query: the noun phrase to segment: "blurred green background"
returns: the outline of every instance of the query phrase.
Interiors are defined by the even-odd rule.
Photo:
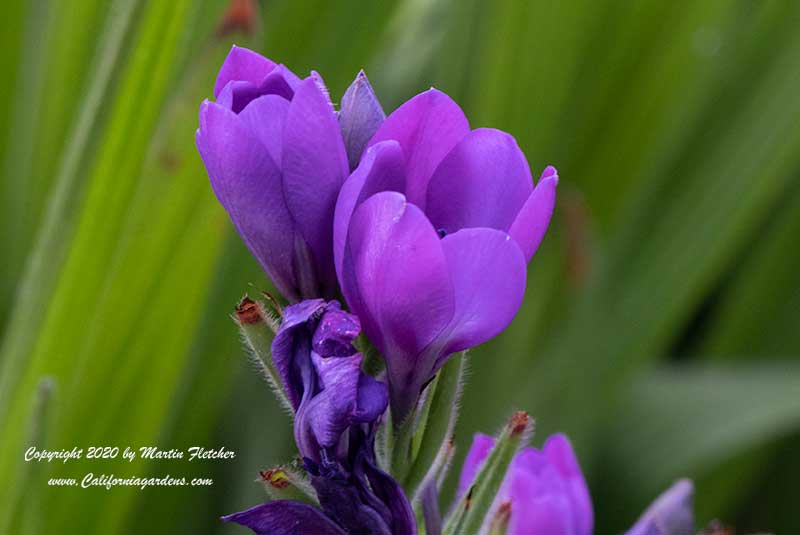
[[[0,18],[0,220],[0,337],[0,534],[245,533],[245,529],[220,524],[215,517],[262,501],[256,472],[291,456],[289,424],[246,358],[229,313],[240,295],[269,287],[213,197],[194,143],[198,104],[212,93],[213,79],[232,42],[249,46],[303,74],[314,68],[323,74],[335,99],[364,66],[387,111],[432,84],[449,93],[465,110],[473,126],[496,126],[515,135],[537,173],[548,163],[558,166],[561,182],[554,224],[530,267],[527,297],[519,316],[504,334],[472,353],[472,371],[456,439],[462,456],[474,431],[494,431],[513,408],[526,408],[537,418],[537,443],[557,429],[572,436],[591,486],[599,535],[627,528],[657,493],[681,475],[696,479],[698,520],[721,519],[743,531],[800,532],[800,206],[800,3],[786,0],[550,0],[263,1],[239,3],[226,15],[228,0],[11,0]],[[225,446],[239,454],[232,462],[98,461],[43,464],[21,462],[29,444],[51,448],[101,446]],[[211,488],[75,489],[47,487],[49,477],[82,477],[85,472],[215,478]]]

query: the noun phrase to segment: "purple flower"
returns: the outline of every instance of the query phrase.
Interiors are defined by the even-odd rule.
[[[295,439],[321,506],[321,511],[292,501],[272,502],[223,518],[249,527],[258,533],[371,533],[389,535],[414,535],[416,531],[413,513],[400,485],[376,466],[374,447],[375,433],[388,404],[387,386],[361,371],[362,356],[352,344],[361,331],[358,318],[342,310],[337,302],[314,298],[285,308],[281,325],[272,345],[272,357],[282,385],[295,412],[294,429]]]
[[[548,166],[535,188],[527,161],[512,136],[494,129],[471,130],[461,109],[445,94],[432,89],[406,102],[386,119],[370,142],[358,168],[343,185],[337,202],[334,226],[334,253],[337,276],[350,309],[360,317],[366,334],[386,359],[393,415],[399,420],[411,411],[423,386],[451,354],[478,345],[498,334],[512,321],[523,299],[527,263],[541,242],[552,214],[558,177],[554,168]]]
[[[591,535],[593,528],[593,510],[588,488],[569,440],[562,434],[555,434],[547,439],[542,449],[526,448],[517,454],[511,464],[495,501],[494,510],[505,504],[510,504],[510,516],[507,535],[525,535],[555,533],[562,535]],[[480,468],[494,444],[494,439],[485,435],[477,434],[463,466],[458,489],[459,495],[467,492]]]
[[[304,298],[333,297],[337,291],[332,248],[332,226],[335,203],[342,184],[349,173],[348,155],[357,162],[358,140],[375,132],[376,118],[364,109],[380,108],[372,92],[363,90],[366,78],[361,73],[354,83],[361,90],[348,90],[358,94],[338,118],[321,77],[315,72],[303,81],[285,67],[245,48],[233,47],[220,70],[215,87],[216,102],[204,101],[200,109],[200,126],[196,135],[197,146],[207,169],[213,189],[245,243],[278,289],[289,301],[296,302]],[[346,146],[341,132],[346,124],[349,142]]]
[[[280,328],[272,344],[272,356],[286,394],[295,411],[295,438],[301,455],[318,463],[327,458],[335,458],[347,447],[342,435],[350,426],[374,423],[384,412],[388,404],[386,385],[361,371],[362,356],[351,343],[361,333],[358,318],[342,310],[338,302],[313,299],[286,307]]]
[[[652,503],[626,535],[691,535],[695,533],[693,505],[693,494],[694,490],[692,482],[686,478],[675,483]]]

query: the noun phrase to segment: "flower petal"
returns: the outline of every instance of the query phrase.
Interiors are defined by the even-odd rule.
[[[208,172],[212,188],[248,247],[281,293],[289,299],[295,298],[297,294],[292,263],[294,247],[294,228],[288,211],[283,199],[280,172],[269,153],[237,115],[224,107],[205,101],[200,109],[200,128],[197,134],[197,145]]]
[[[472,484],[477,474],[495,443],[495,438],[481,433],[476,433],[473,438],[473,441],[463,463],[458,485],[457,498],[463,496]]]
[[[394,139],[399,142],[405,154],[408,174],[406,194],[410,202],[425,210],[428,183],[436,168],[445,156],[469,131],[469,124],[461,109],[449,96],[435,89],[431,89],[414,97],[402,105],[386,119],[370,142],[370,146],[386,140]]]
[[[339,120],[351,170],[356,168],[368,143],[385,119],[385,114],[363,70],[362,69],[342,97],[339,115]]]
[[[442,229],[449,233],[453,233],[463,228],[484,227],[507,231],[533,190],[533,183],[528,163],[513,137],[499,130],[482,128],[470,132],[453,148],[436,169],[430,182],[427,193],[426,213],[436,229]]]
[[[274,94],[288,100],[292,99],[297,88],[301,84],[302,80],[284,65],[279,64],[266,76],[260,86],[261,94]]]
[[[376,535],[393,535],[390,528],[387,524],[388,518],[384,519],[382,515],[363,501],[355,485],[343,478],[341,474],[337,474],[331,477],[311,473],[311,482],[316,492],[321,505],[328,516],[335,519],[349,533],[368,533]]]
[[[340,528],[323,514],[320,510],[305,503],[283,500],[267,502],[244,511],[221,517],[222,522],[234,522],[251,529],[258,535],[296,535],[302,533],[306,533],[318,535],[345,535],[345,531]]]
[[[386,384],[373,378],[372,376],[362,373],[359,378],[356,408],[351,417],[351,423],[372,423],[384,413],[388,404],[388,392]]]
[[[240,113],[240,117],[266,148],[276,165],[280,168],[282,155],[283,137],[283,131],[289,107],[288,101],[276,95],[265,95],[254,100]]]
[[[594,518],[591,497],[585,480],[576,456],[571,444],[565,435],[559,433],[550,436],[546,441],[542,449],[544,456],[558,471],[565,483],[565,491],[569,497],[574,521],[575,533],[579,535],[590,535],[593,531]]]
[[[333,215],[338,193],[348,173],[347,159],[337,120],[327,98],[322,92],[314,79],[308,78],[299,85],[289,108],[285,126],[282,163],[284,190],[287,205],[299,232],[307,243],[313,254],[318,276],[324,288],[336,288],[335,270],[333,264]]]
[[[392,534],[397,535],[417,535],[415,516],[410,504],[400,485],[390,476],[381,470],[371,461],[366,461],[364,469],[373,492],[388,508],[392,517]]]
[[[304,383],[299,370],[295,363],[301,360],[310,362],[311,346],[311,334],[307,325],[310,320],[322,314],[327,305],[323,299],[306,300],[285,308],[280,328],[271,345],[272,358],[281,380],[284,389],[294,409],[298,408],[304,393]]]
[[[525,255],[526,260],[530,260],[540,244],[548,227],[553,211],[555,203],[556,187],[558,183],[558,176],[554,167],[548,166],[543,173],[536,187],[520,211],[508,232],[517,242]]]
[[[231,49],[222,66],[218,74],[215,84],[214,92],[215,98],[218,97],[222,90],[229,82],[233,80],[250,82],[254,85],[259,85],[266,76],[275,68],[276,64],[270,60],[251,50],[234,45]]]
[[[312,360],[319,379],[319,387],[323,389],[309,401],[306,407],[300,409],[307,411],[305,416],[319,445],[326,448],[333,448],[338,442],[343,432],[351,423],[350,416],[356,409],[359,379],[361,372],[360,367],[363,355],[359,354],[349,357],[337,357],[323,358],[312,352]]]
[[[402,412],[409,410],[418,397],[421,385],[430,378],[425,374],[433,366],[424,350],[435,340],[453,316],[453,290],[442,246],[435,231],[419,208],[407,202],[402,194],[394,192],[381,192],[366,200],[355,212],[351,222],[349,239],[357,288],[363,307],[362,324],[367,335],[387,360],[392,410]]]
[[[326,310],[320,320],[312,336],[312,347],[317,354],[322,357],[348,357],[354,355],[357,351],[352,342],[358,337],[361,329],[358,317],[341,310],[340,304],[336,301],[332,301],[327,304]]]
[[[500,499],[510,499],[512,504],[510,521],[508,531],[509,535],[527,535],[533,533],[556,533],[566,535],[591,535],[591,532],[579,532],[575,528],[571,504],[562,480],[555,467],[549,464],[541,452],[532,448],[528,448],[517,455],[512,463],[501,494],[506,494]]]
[[[455,305],[453,319],[447,330],[447,344],[444,356],[476,346],[497,335],[510,324],[522,303],[526,281],[526,262],[518,245],[505,232],[484,228],[461,230],[442,239],[441,244],[447,260],[448,270],[454,287]],[[436,365],[441,365],[443,358]]]
[[[238,114],[247,107],[250,102],[263,94],[259,87],[248,81],[232,80],[226,84],[217,97],[217,104],[218,104]]]
[[[345,182],[339,194],[335,211],[334,228],[334,253],[337,275],[345,296],[350,295],[349,302],[352,310],[358,314],[361,307],[354,305],[357,291],[352,280],[352,268],[347,269],[349,276],[345,276],[343,267],[346,255],[346,240],[352,214],[356,207],[370,196],[382,191],[404,191],[405,165],[402,150],[396,141],[386,141],[369,148],[359,166]]]
[[[668,535],[688,533],[695,533],[693,502],[694,487],[691,481],[683,478],[675,483],[652,503],[633,527],[625,535]]]

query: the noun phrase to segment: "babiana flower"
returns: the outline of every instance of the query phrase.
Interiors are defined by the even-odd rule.
[[[508,535],[556,534],[563,535],[592,535],[594,520],[592,501],[575,453],[567,437],[562,434],[554,434],[546,440],[541,450],[532,447],[524,448],[513,459],[487,520],[487,525],[505,514],[503,532]],[[686,478],[678,481],[654,501],[625,535],[691,535],[695,533],[693,502],[693,483]],[[477,433],[463,464],[457,492],[459,496],[469,492],[481,467],[495,444],[494,437]]]
[[[480,344],[500,333],[512,321],[522,301],[526,279],[526,266],[541,242],[552,215],[558,178],[555,168],[547,167],[535,188],[528,164],[512,135],[486,127],[472,131],[461,109],[445,94],[433,88],[407,101],[381,124],[357,168],[343,186],[337,202],[334,227],[334,253],[337,276],[349,308],[360,317],[365,332],[386,360],[392,410],[397,422],[408,416],[422,389],[451,354]]]
[[[388,402],[386,385],[361,371],[362,356],[352,344],[361,331],[358,318],[342,310],[338,302],[313,299],[289,306],[284,311],[283,319],[272,345],[273,361],[286,395],[295,413],[294,424],[295,440],[321,507],[317,509],[302,503],[282,500],[274,501],[222,518],[250,527],[259,534],[292,533],[371,533],[383,535],[414,535],[416,528],[412,509],[399,484],[377,466],[374,445],[377,429]]]
[[[592,535],[594,519],[592,504],[588,488],[571,444],[564,434],[554,434],[546,440],[541,450],[531,447],[525,448],[515,456],[506,475],[502,486],[495,500],[494,513],[490,513],[488,520],[502,508],[510,513],[506,535],[556,534],[565,535]],[[495,443],[492,437],[477,433],[463,465],[459,483],[459,495],[468,492],[481,466]]]
[[[214,191],[240,235],[280,293],[291,302],[320,297],[331,298],[337,294],[337,283],[333,264],[332,227],[335,203],[342,184],[350,172],[349,158],[357,163],[366,136],[368,140],[383,119],[383,113],[364,74],[360,74],[346,94],[345,105],[338,117],[322,79],[316,72],[302,80],[287,68],[245,48],[233,47],[219,72],[214,91],[216,102],[204,101],[200,109],[200,126],[196,134],[196,143],[206,167]]]

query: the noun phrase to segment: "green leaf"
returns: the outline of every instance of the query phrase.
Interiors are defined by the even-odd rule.
[[[632,384],[625,403],[626,410],[621,413],[614,429],[616,436],[625,436],[625,440],[615,440],[611,448],[615,459],[626,468],[625,472],[643,487],[652,490],[679,476],[697,477],[707,473],[720,463],[747,450],[769,443],[800,428],[800,367],[795,363],[775,363],[770,364],[725,366],[721,365],[701,365],[659,370]]]

